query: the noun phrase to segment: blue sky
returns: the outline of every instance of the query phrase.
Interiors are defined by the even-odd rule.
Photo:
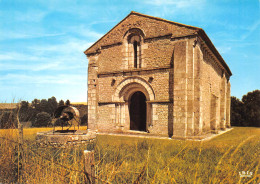
[[[181,23],[203,28],[210,38],[230,68],[233,74],[231,78],[231,95],[240,98],[248,92],[260,88],[260,0],[254,0],[133,0],[50,0],[0,0],[0,102],[9,102],[23,100],[31,101],[35,98],[44,99],[54,96],[58,99],[69,99],[73,102],[87,102],[87,66],[88,62],[83,52],[86,49],[113,27],[132,11],[159,17]]]

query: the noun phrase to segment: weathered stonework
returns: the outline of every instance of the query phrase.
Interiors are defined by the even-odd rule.
[[[69,132],[63,133],[50,131],[42,132],[38,132],[36,138],[36,143],[41,145],[44,146],[48,146],[48,145],[60,147],[65,147],[71,145],[77,145],[89,143],[95,140],[96,138],[96,132],[95,132],[88,130],[78,130],[75,132]]]
[[[143,131],[152,134],[181,138],[199,136],[209,132],[213,132],[230,127],[230,84],[229,79],[232,74],[229,68],[212,43],[204,31],[200,28],[185,25],[135,12],[131,13],[88,49],[85,52],[88,58],[89,63],[88,74],[88,123],[89,129],[97,130],[101,132],[120,132]]]

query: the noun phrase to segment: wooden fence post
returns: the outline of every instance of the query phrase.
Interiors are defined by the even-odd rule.
[[[18,108],[17,115],[18,131],[18,161],[17,159],[18,163],[18,183],[22,183],[23,181],[22,182],[23,175],[22,171],[23,167],[23,126],[20,121],[19,119],[20,105],[19,103]]]
[[[91,151],[85,150],[84,153],[85,164],[84,162],[85,169],[84,167],[86,178],[86,183],[89,184],[95,184],[95,170],[94,155],[94,151]]]
[[[18,137],[19,135],[18,140],[18,142],[21,146],[23,143],[23,126],[19,121],[18,128]]]

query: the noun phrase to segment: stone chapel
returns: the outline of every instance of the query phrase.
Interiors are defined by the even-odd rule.
[[[132,12],[84,52],[88,59],[88,128],[99,132],[118,133],[142,133],[146,135],[158,135],[176,138],[190,138],[203,135],[230,127],[230,78],[232,74],[228,66],[215,47],[203,29],[135,12]]]

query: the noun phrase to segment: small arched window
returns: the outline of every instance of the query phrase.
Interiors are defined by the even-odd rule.
[[[132,61],[134,69],[135,68],[141,68],[141,39],[139,35],[133,34],[129,36],[128,43],[129,59],[131,61]]]
[[[142,30],[138,28],[130,28],[124,35],[124,44],[126,47],[125,46],[124,64],[124,68],[127,69],[135,69],[144,67],[144,62],[143,64],[142,58],[144,58],[143,54],[144,40],[145,35],[144,34]]]
[[[137,67],[138,61],[137,63],[138,59],[138,45],[137,41],[134,41],[133,45],[134,49],[134,68],[138,68]]]

